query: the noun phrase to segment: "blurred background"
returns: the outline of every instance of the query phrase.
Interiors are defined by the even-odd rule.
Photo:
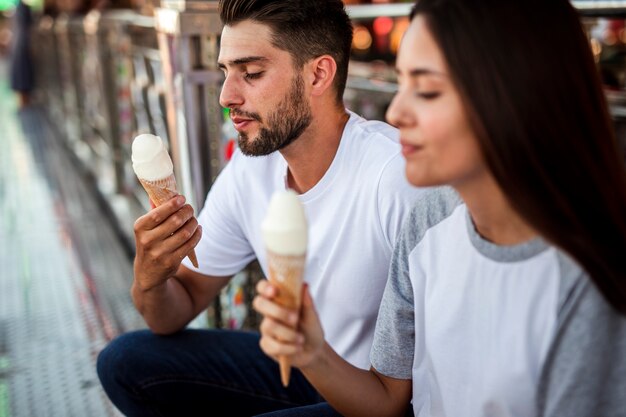
[[[166,140],[173,158],[180,190],[199,212],[209,188],[236,148],[236,132],[218,101],[223,76],[216,64],[221,29],[215,1],[149,0],[0,0],[0,263],[0,416],[118,416],[103,394],[93,368],[96,355],[108,341],[120,333],[145,326],[129,300],[134,246],[132,229],[135,219],[149,209],[148,198],[134,176],[130,161],[130,143],[137,134],[150,132]],[[406,28],[411,2],[345,1],[354,25],[353,49],[345,105],[366,118],[382,120],[397,86],[393,66],[399,43]],[[621,150],[626,160],[626,2],[572,1],[578,9],[603,80]],[[255,282],[263,276],[254,262],[235,277],[212,307],[193,322],[191,326],[254,329],[259,319],[249,308]],[[564,73],[577,68],[563,68]]]

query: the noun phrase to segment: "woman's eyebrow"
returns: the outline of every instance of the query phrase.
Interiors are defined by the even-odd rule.
[[[438,76],[445,76],[446,74],[440,71],[428,68],[424,68],[418,67],[419,68],[414,68],[408,71],[407,72],[407,76],[410,78],[417,78],[421,76],[435,75]],[[403,72],[399,70],[401,69],[396,68],[396,74],[400,76]]]

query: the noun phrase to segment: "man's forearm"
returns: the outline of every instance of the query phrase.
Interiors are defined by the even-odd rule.
[[[190,295],[179,281],[174,276],[160,285],[147,290],[141,289],[136,280],[133,283],[131,290],[132,299],[136,307],[152,331],[159,334],[170,334],[180,330],[185,327],[194,316],[193,305]]]

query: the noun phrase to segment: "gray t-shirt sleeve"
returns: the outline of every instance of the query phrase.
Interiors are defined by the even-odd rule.
[[[611,307],[587,274],[567,256],[560,254],[561,280],[561,289],[556,333],[544,364],[538,388],[537,399],[538,417],[586,417],[591,416],[614,417],[626,417],[626,317]]]
[[[408,255],[413,247],[412,228],[407,223],[393,252],[389,276],[383,296],[377,321],[373,345],[371,351],[370,359],[373,367],[379,372],[390,377],[401,379],[411,379],[414,347],[414,299],[412,287],[409,276]],[[413,217],[413,211],[408,218],[409,222]]]
[[[380,308],[370,358],[372,366],[383,375],[399,379],[411,379],[415,347],[415,303],[414,296],[415,292],[412,283],[409,262],[409,256],[428,229],[446,218],[461,201],[453,190],[447,187],[430,189],[421,195],[405,222],[392,256],[389,275]]]

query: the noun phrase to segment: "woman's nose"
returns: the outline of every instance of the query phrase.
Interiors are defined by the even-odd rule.
[[[398,128],[405,124],[407,116],[406,113],[405,104],[401,92],[396,92],[386,112],[385,116],[388,123]]]

